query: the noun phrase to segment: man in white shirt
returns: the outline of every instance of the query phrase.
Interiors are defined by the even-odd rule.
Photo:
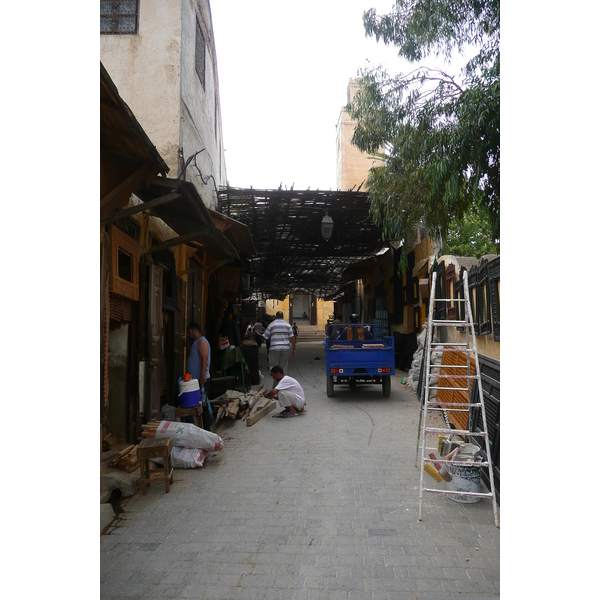
[[[283,312],[279,310],[276,314],[276,319],[270,323],[263,334],[263,338],[269,341],[268,350],[268,357],[269,367],[280,366],[284,369],[287,369],[289,357],[295,358],[295,348],[296,340],[292,328],[288,322],[283,319]]]
[[[277,398],[280,404],[284,409],[282,412],[275,416],[283,418],[294,417],[305,410],[305,397],[303,389],[297,380],[289,376],[285,376],[283,368],[278,365],[271,367],[271,375],[277,385],[270,391],[264,395],[268,398]]]

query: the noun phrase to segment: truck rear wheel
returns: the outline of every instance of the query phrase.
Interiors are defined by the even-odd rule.
[[[389,397],[391,392],[391,380],[390,376],[383,376],[382,379],[383,396],[385,397]]]
[[[334,396],[333,383],[333,377],[328,375],[327,380],[327,395],[328,397],[332,397]]]

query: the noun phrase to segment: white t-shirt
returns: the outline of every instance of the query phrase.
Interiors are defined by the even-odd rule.
[[[300,400],[302,405],[305,404],[305,397],[303,389],[297,380],[289,376],[285,376],[277,383],[276,389],[281,390],[286,390],[291,392],[295,394]]]

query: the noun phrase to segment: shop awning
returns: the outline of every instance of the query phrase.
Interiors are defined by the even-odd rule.
[[[174,179],[157,177],[147,186],[136,191],[136,195],[144,203],[114,212],[102,222],[107,223],[126,216],[143,212],[162,219],[171,229],[177,233],[177,237],[158,243],[147,251],[152,253],[183,244],[212,252],[226,259],[239,259],[239,253],[220,228],[216,226],[209,211],[204,204],[195,187],[192,183]]]
[[[159,174],[165,175],[170,170],[128,106],[123,100],[105,68],[101,62],[100,67],[100,184],[100,198],[101,220],[114,210],[127,205],[130,196],[137,189],[153,179]]]
[[[215,224],[224,234],[236,249],[241,258],[249,259],[257,253],[248,227],[242,223],[218,212],[208,209],[208,211],[212,218]]]

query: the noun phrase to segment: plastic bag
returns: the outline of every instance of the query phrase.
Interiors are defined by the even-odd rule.
[[[171,451],[171,460],[173,468],[198,468],[203,466],[207,454],[205,450],[202,449],[178,447],[174,446]],[[162,458],[149,459],[154,463],[162,466],[164,462]]]
[[[164,417],[166,414],[166,420],[173,421],[175,421],[176,417],[175,411],[175,407],[174,407],[170,405],[166,404],[161,407],[161,413]]]
[[[223,447],[223,441],[221,437],[214,433],[205,430],[190,423],[180,423],[165,421],[161,421],[156,430],[155,438],[172,438],[174,446],[203,449],[207,451],[220,451]]]
[[[431,357],[430,359],[430,363],[438,365],[442,363],[443,353],[443,349],[439,347],[432,347]]]
[[[417,343],[419,348],[423,348],[425,344],[425,341],[427,333],[427,323],[423,324],[423,329],[421,333],[416,337]]]

